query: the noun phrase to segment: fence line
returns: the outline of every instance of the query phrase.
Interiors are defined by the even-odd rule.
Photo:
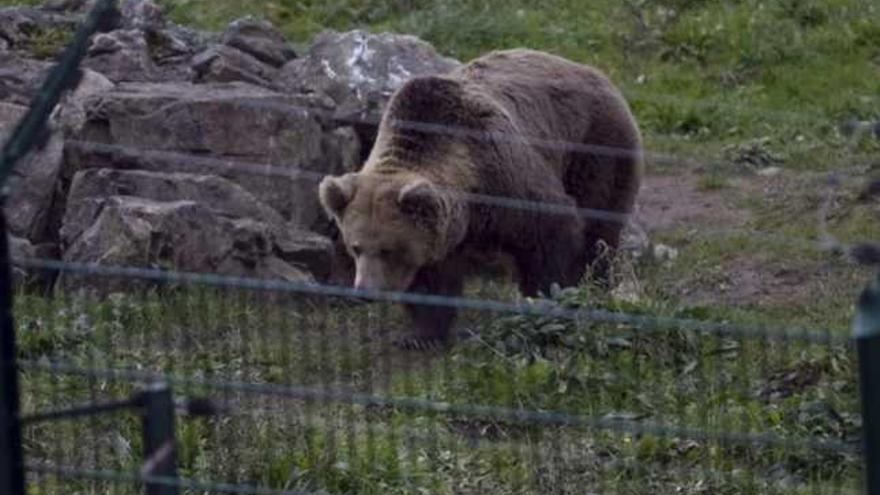
[[[612,157],[626,157],[643,158],[657,164],[679,164],[683,161],[695,165],[700,162],[691,158],[659,153],[648,153],[643,149],[636,151],[616,146],[588,144],[498,131],[487,131],[468,127],[435,123],[395,119],[391,121],[395,129],[410,130],[428,134],[467,138],[488,142],[499,142],[530,145],[535,148],[553,151],[574,153],[595,154]],[[341,116],[335,111],[312,106],[300,105],[283,102],[270,102],[243,99],[233,102],[236,107],[277,110],[300,117],[316,117],[340,124],[379,126],[383,118],[359,114]],[[193,101],[175,101],[163,105],[146,114],[126,117],[129,120],[144,121],[156,118],[177,108],[185,108],[192,105]]]
[[[20,364],[22,369],[56,372],[72,375],[117,380],[134,380],[148,382],[158,380],[183,387],[206,387],[217,391],[250,393],[295,399],[320,399],[324,401],[370,407],[392,407],[404,410],[427,413],[439,413],[472,418],[488,418],[506,421],[516,424],[597,429],[638,435],[643,434],[739,444],[759,444],[771,447],[789,448],[804,447],[815,450],[857,453],[861,451],[861,446],[836,440],[818,440],[814,438],[796,439],[786,438],[772,433],[716,432],[701,428],[676,426],[618,418],[591,417],[560,412],[553,412],[471,404],[465,405],[414,398],[384,397],[378,395],[341,390],[332,390],[328,387],[308,387],[304,386],[260,384],[245,382],[176,377],[170,374],[122,369],[85,368],[57,363],[48,363],[24,359]]]
[[[763,327],[737,325],[671,317],[652,317],[594,309],[570,309],[548,300],[529,302],[510,303],[493,300],[406,292],[379,291],[310,282],[271,280],[220,275],[211,273],[183,272],[125,266],[111,266],[94,263],[67,262],[49,259],[27,258],[12,260],[16,265],[28,269],[44,269],[82,275],[134,278],[167,283],[178,283],[244,289],[272,291],[336,297],[456,308],[499,313],[554,317],[580,322],[584,321],[630,325],[642,330],[659,331],[669,327],[706,334],[752,338],[769,338],[786,341],[797,340],[814,343],[843,344],[848,343],[849,339],[829,330],[793,329],[782,329],[774,330]]]
[[[172,151],[68,139],[65,145],[75,150],[103,153],[124,153],[135,155],[138,159],[157,160],[165,162],[173,162],[182,167],[169,170],[152,166],[144,167],[118,167],[111,170],[204,174],[207,169],[212,173],[227,174],[240,173],[254,176],[277,177],[316,182],[330,175],[293,165],[249,162],[235,159],[205,156]],[[456,194],[464,200],[471,203],[559,215],[566,215],[617,223],[625,223],[633,219],[635,213],[624,213],[608,210],[564,206],[552,203],[527,200],[504,196],[471,193],[448,187],[436,187],[437,190]],[[845,251],[850,248],[839,243],[832,245],[828,244],[824,219],[830,211],[828,207],[819,208],[822,238],[815,240],[759,231],[729,228],[702,229],[701,234],[721,235],[735,231],[767,240],[780,245],[787,244],[799,248],[812,246],[821,251]],[[839,180],[833,184],[830,193],[843,186]],[[837,176],[845,175],[843,170],[830,173]],[[86,170],[104,169],[97,166]]]
[[[173,477],[126,473],[118,471],[87,469],[75,466],[63,466],[44,463],[28,462],[25,466],[26,470],[33,472],[86,480],[107,482],[115,484],[147,484],[165,487],[172,487],[203,491],[207,493],[224,493],[248,495],[327,495],[327,492],[311,492],[268,489],[250,485],[208,482],[178,477]]]

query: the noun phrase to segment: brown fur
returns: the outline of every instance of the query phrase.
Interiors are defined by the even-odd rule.
[[[640,133],[625,101],[605,76],[595,69],[539,52],[521,49],[490,53],[445,76],[415,77],[394,94],[383,118],[375,146],[360,173],[325,179],[320,188],[321,202],[339,226],[345,243],[358,265],[357,286],[369,289],[400,290],[456,296],[461,293],[469,253],[502,253],[514,260],[522,294],[529,296],[548,291],[551,284],[577,285],[589,263],[599,262],[598,277],[605,280],[607,268],[597,257],[601,241],[611,248],[617,247],[622,223],[574,214],[574,208],[630,213],[639,185],[642,165]],[[419,339],[446,339],[455,315],[454,309],[409,305]],[[479,197],[492,196],[549,204],[571,210],[571,215],[486,204]],[[581,149],[563,149],[564,143],[573,143]]]

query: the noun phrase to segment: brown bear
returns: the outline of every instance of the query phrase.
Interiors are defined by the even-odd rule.
[[[628,105],[609,79],[596,69],[541,52],[519,49],[489,53],[446,75],[417,77],[406,82],[391,98],[380,124],[376,142],[360,172],[324,178],[319,187],[320,202],[339,227],[345,247],[355,263],[355,288],[460,296],[471,253],[484,257],[499,254],[512,260],[523,296],[547,293],[554,282],[564,287],[578,284],[590,263],[599,263],[595,273],[600,280],[607,280],[607,265],[597,259],[602,243],[613,250],[617,246],[626,215],[631,212],[640,182],[642,166],[641,135]],[[410,345],[447,340],[456,312],[452,307],[411,304],[406,306],[415,327],[415,338],[404,341]]]

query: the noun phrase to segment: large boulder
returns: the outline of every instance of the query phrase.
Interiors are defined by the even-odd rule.
[[[297,55],[292,46],[287,42],[282,33],[275,28],[270,22],[250,17],[246,17],[232,22],[221,37],[221,43],[239,50],[252,56],[261,62],[276,68],[280,68],[289,61],[295,59]]]
[[[177,30],[168,29],[156,30],[133,29],[119,29],[93,36],[83,66],[102,73],[114,82],[132,82],[187,81],[193,78],[193,71],[189,64],[190,59],[201,47],[197,38],[191,39],[181,36]]]
[[[132,82],[189,81],[195,76],[190,63],[191,58],[207,46],[207,36],[196,31],[167,22],[160,6],[149,0],[126,0],[121,4],[119,22],[115,29],[93,36],[83,66],[100,72],[115,82]]]
[[[305,56],[291,61],[284,66],[276,81],[277,87],[290,92],[312,92],[330,97],[335,105],[335,116],[340,119],[359,123],[356,128],[364,144],[364,156],[374,143],[378,120],[391,94],[407,80],[414,76],[447,73],[461,64],[453,59],[440,56],[430,44],[413,36],[387,33],[377,34],[357,30],[342,33],[329,31],[319,34]]]
[[[0,52],[0,101],[25,105],[29,104],[39,89],[46,75],[51,68],[52,63],[22,56],[18,54],[9,52]]]
[[[281,228],[285,223],[279,214],[238,185],[217,176],[180,173],[164,173],[135,170],[87,169],[75,174],[67,199],[67,209],[61,231],[62,246],[70,246],[94,221],[109,196],[133,196],[163,202],[190,200],[206,207],[215,214],[233,218],[256,218]]]
[[[40,147],[33,150],[18,162],[11,173],[6,185],[8,193],[5,205],[9,230],[11,234],[35,243],[46,241],[50,234],[47,230],[58,178],[62,168],[64,143],[62,134],[57,131],[50,131]],[[5,142],[14,127],[27,111],[26,107],[8,103],[0,103],[0,142]]]
[[[59,180],[63,171],[64,161],[65,133],[79,131],[85,120],[84,100],[112,88],[112,83],[99,74],[85,70],[76,88],[64,96],[49,120],[47,133],[38,147],[32,150],[15,165],[8,183],[8,196],[5,204],[10,230],[13,234],[34,243],[52,242],[56,236],[57,225],[53,224],[60,184]],[[27,111],[27,107],[14,103],[0,101],[0,142],[4,142],[14,127]],[[34,74],[28,73],[26,79],[37,79]]]
[[[265,87],[271,87],[278,74],[280,68],[286,63],[296,57],[296,53],[280,32],[272,24],[267,21],[246,17],[232,22],[221,36],[219,42],[193,58],[193,69],[195,73],[195,82],[224,82],[241,81]]]
[[[12,269],[12,275],[14,283],[18,285],[26,281],[28,277],[27,271],[14,262],[18,260],[24,260],[36,258],[36,249],[28,240],[12,235],[7,235],[9,255],[13,262]]]
[[[285,95],[244,83],[206,84],[170,83],[126,83],[109,92],[92,99],[87,107],[88,120],[77,140],[68,144],[68,157],[72,170],[94,167],[139,168],[148,170],[210,173],[230,178],[270,206],[298,228],[308,230],[324,220],[317,202],[317,181],[324,175],[344,172],[357,164],[360,146],[352,130],[336,127],[311,109],[328,109],[327,104],[316,97]]]
[[[251,219],[228,218],[218,214],[203,204],[186,200],[163,202],[128,196],[111,196],[104,199],[104,203],[93,223],[73,242],[63,255],[66,261],[96,263],[113,266],[131,266],[191,272],[244,276],[289,281],[313,281],[312,276],[306,271],[280,258],[274,251],[273,230],[264,223]],[[87,286],[96,290],[130,289],[131,280],[100,280],[94,277],[78,277],[62,275],[62,285],[67,288]]]
[[[192,65],[194,73],[194,82],[230,82],[241,81],[264,87],[271,87],[271,81],[276,77],[278,70],[260,61],[253,56],[230,46],[217,44],[210,47],[193,58]]]
[[[77,173],[71,185],[61,236],[64,260],[82,262],[96,262],[129,266],[163,267],[186,271],[290,280],[311,280],[327,277],[333,247],[328,238],[294,229],[276,212],[239,186],[219,177],[193,174],[152,172],[132,170],[88,169]]]

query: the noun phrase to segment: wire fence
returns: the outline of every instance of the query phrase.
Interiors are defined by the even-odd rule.
[[[862,493],[862,478],[874,474],[873,416],[873,402],[860,399],[857,378],[861,373],[864,398],[875,388],[865,358],[875,351],[877,286],[867,289],[860,306],[858,353],[852,339],[834,328],[795,328],[653,301],[647,304],[620,301],[591,286],[556,289],[537,300],[518,298],[507,284],[494,280],[470,287],[463,296],[363,290],[319,281],[295,281],[188,271],[183,266],[140,266],[33,257],[11,259],[12,266],[56,284],[50,296],[20,287],[13,303],[7,274],[1,308],[16,320],[3,321],[0,481],[8,493],[114,493],[178,494],[183,493],[303,494],[341,493]],[[68,151],[127,156],[132,168],[306,181],[313,189],[325,174],[297,164],[260,163],[80,139],[66,141]],[[89,36],[112,15],[113,1],[101,0],[3,150],[0,178],[35,144],[63,89],[69,85]],[[396,345],[409,326],[399,305],[453,308],[461,314],[454,346],[414,352]],[[628,157],[629,150],[491,133],[422,122],[398,122],[402,128],[488,143],[509,142],[555,152]],[[550,215],[567,215],[616,224],[630,223],[631,212],[592,209],[450,190],[468,204],[526,212],[540,221]],[[743,235],[788,246],[793,252],[859,251],[831,237],[827,224],[834,184],[818,213],[822,240],[802,239],[755,230]],[[348,124],[379,123],[366,117],[340,117],[330,110],[244,100],[241,108],[294,113]],[[648,163],[695,167],[706,160],[644,151]],[[720,228],[702,235],[744,234],[741,227]],[[147,120],[170,110],[166,106],[140,118]]]

